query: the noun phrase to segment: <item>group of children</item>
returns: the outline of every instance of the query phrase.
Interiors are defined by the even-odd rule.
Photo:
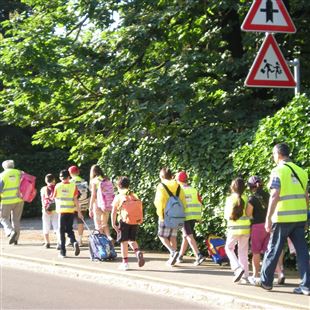
[[[109,208],[102,208],[99,202],[98,189],[101,185],[113,191],[113,184],[98,165],[92,165],[90,172],[90,199],[81,198],[81,194],[78,185],[85,182],[79,175],[79,168],[73,165],[67,170],[61,170],[59,177],[61,182],[56,185],[56,178],[49,173],[45,179],[47,185],[41,189],[43,230],[46,249],[50,247],[49,230],[52,225],[57,234],[58,243],[57,248],[60,252],[60,257],[66,257],[65,232],[67,234],[77,256],[80,252],[79,248],[82,244],[83,224],[88,209],[89,217],[94,220],[95,229],[106,235],[108,239],[114,243],[110,230],[109,220],[111,217],[111,224],[117,235],[117,240],[121,246],[122,264],[118,267],[122,270],[128,270],[128,246],[130,246],[136,255],[139,267],[144,265],[145,261],[136,239],[137,235],[138,225],[128,224],[122,219],[120,210],[123,203],[130,196],[138,198],[136,194],[130,191],[130,179],[125,176],[119,177],[116,183],[118,194],[112,197]],[[257,284],[259,280],[260,262],[260,256],[266,251],[269,238],[269,234],[265,231],[264,226],[268,204],[269,194],[264,191],[261,179],[255,175],[247,181],[251,194],[249,198],[244,195],[246,184],[242,178],[235,178],[231,184],[231,194],[227,199],[224,212],[224,216],[227,221],[227,232],[225,250],[230,262],[231,268],[234,272],[234,282]],[[202,214],[202,205],[201,198],[196,189],[188,184],[188,177],[185,171],[181,171],[174,176],[170,168],[164,168],[160,170],[160,182],[157,187],[154,202],[158,217],[158,238],[171,254],[166,264],[171,266],[183,263],[183,257],[189,245],[195,257],[194,265],[198,266],[205,260],[205,256],[199,251],[195,238],[195,223],[201,220]],[[170,197],[176,198],[184,208],[184,220],[179,227],[170,227],[165,220],[165,211]],[[248,257],[249,245],[249,239],[251,243],[253,276],[249,277]],[[284,283],[284,275],[279,264],[278,271],[278,284]],[[73,221],[77,217],[78,231],[78,240],[76,240],[73,230]],[[178,252],[177,248],[177,235],[179,230],[182,230],[182,243]],[[238,244],[238,256],[234,251]]]
[[[265,227],[265,222],[268,208],[269,194],[263,188],[263,184],[261,178],[257,176],[251,176],[248,180],[247,184],[251,193],[248,198],[244,193],[246,186],[245,181],[239,177],[233,180],[230,187],[231,194],[226,201],[224,213],[224,217],[227,221],[227,230],[225,250],[230,262],[230,266],[234,273],[234,282],[239,282],[245,284],[260,285],[260,279],[259,275],[260,269],[261,255],[266,252],[270,236]],[[278,262],[276,272],[278,276],[278,284],[284,284],[285,280],[283,265],[283,259],[284,253],[282,252]],[[249,264],[248,260],[249,248],[249,243],[251,246],[253,275],[249,277]],[[294,253],[294,247],[288,238],[290,253]],[[236,244],[238,247],[237,256],[235,250]]]

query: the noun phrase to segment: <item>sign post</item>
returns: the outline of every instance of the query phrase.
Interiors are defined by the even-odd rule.
[[[288,63],[294,65],[294,78],[282,53],[274,37],[273,33],[279,32],[282,33],[296,33],[296,28],[288,13],[282,0],[254,0],[254,1],[241,27],[242,31],[257,32],[266,32],[266,37],[256,57],[248,75],[245,81],[245,85],[249,87],[270,87],[291,88],[295,88],[295,94],[300,93],[300,65],[298,60],[294,59],[294,61]]]

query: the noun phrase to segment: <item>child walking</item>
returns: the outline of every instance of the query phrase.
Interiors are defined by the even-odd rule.
[[[49,236],[50,228],[52,227],[57,237],[57,249],[60,249],[60,240],[58,226],[58,215],[56,212],[56,208],[55,201],[53,198],[55,187],[56,182],[56,178],[51,174],[47,174],[45,177],[46,186],[42,187],[40,191],[42,208],[42,227],[44,239],[44,245],[46,249],[50,248],[50,241]]]
[[[78,216],[83,220],[83,216],[80,210],[78,199],[78,191],[76,186],[74,183],[70,183],[70,173],[66,170],[62,170],[59,175],[61,182],[56,185],[55,189],[54,196],[56,203],[56,210],[59,215],[59,226],[61,246],[59,257],[64,258],[66,257],[66,253],[65,234],[66,232],[70,240],[71,244],[73,244],[75,257],[80,254],[80,249],[73,230],[73,223],[75,210],[77,210]]]
[[[112,204],[113,210],[112,208],[111,219],[112,225],[117,234],[118,238],[117,238],[121,245],[122,264],[118,268],[125,271],[129,269],[128,260],[128,243],[134,251],[138,261],[138,266],[141,267],[145,264],[143,254],[140,250],[138,244],[136,240],[136,236],[138,228],[138,225],[127,224],[122,217],[121,207],[124,202],[130,197],[127,196],[132,196],[137,199],[139,198],[133,193],[129,191],[130,181],[128,177],[122,175],[117,181],[117,186],[119,194],[115,196]],[[117,218],[118,214],[118,219],[119,225],[116,224]]]
[[[250,220],[248,216],[247,197],[243,195],[245,188],[245,181],[239,177],[232,181],[230,188],[231,190],[231,195],[227,198],[225,207],[224,216],[227,221],[227,237],[225,249],[230,262],[231,268],[234,272],[233,282],[238,282],[242,279],[241,283],[248,283],[249,270],[248,265],[248,253],[250,230]],[[238,245],[238,258],[235,253],[235,246]]]

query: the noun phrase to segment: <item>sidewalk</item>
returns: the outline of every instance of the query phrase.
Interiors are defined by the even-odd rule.
[[[89,252],[88,247],[81,247],[81,254],[75,258],[72,248],[68,247],[67,258],[63,259],[59,258],[55,248],[56,244],[52,244],[51,249],[45,249],[42,245],[41,224],[40,219],[23,219],[21,237],[17,246],[8,245],[8,241],[1,230],[1,244],[0,259],[2,264],[9,265],[19,268],[35,269],[40,271],[64,274],[87,280],[107,282],[116,286],[121,282],[123,286],[135,289],[142,289],[156,293],[195,300],[213,307],[237,309],[243,308],[252,309],[310,309],[310,296],[298,295],[292,293],[293,288],[299,285],[298,273],[292,272],[286,274],[286,286],[275,285],[271,293],[260,288],[247,285],[240,285],[232,283],[232,273],[229,266],[220,266],[215,264],[209,259],[198,267],[193,266],[194,259],[189,257],[185,259],[185,263],[174,267],[165,266],[165,262],[168,258],[168,253],[145,253],[146,265],[142,268],[138,267],[133,252],[129,256],[129,262],[130,270],[125,272],[117,270],[120,262],[120,255],[119,248],[116,248],[119,256],[115,262],[92,262],[89,258]]]

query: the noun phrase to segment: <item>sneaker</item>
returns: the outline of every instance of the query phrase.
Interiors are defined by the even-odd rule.
[[[178,251],[174,251],[170,256],[169,260],[167,261],[167,265],[173,266],[174,265],[175,265],[178,255],[179,254]]]
[[[247,285],[251,284],[248,278],[244,277],[242,277],[239,282],[239,284]]]
[[[138,251],[137,254],[138,265],[139,267],[143,267],[145,263],[144,256],[143,258],[143,253],[140,251]]]
[[[235,272],[234,279],[233,277],[233,282],[239,282],[239,281],[244,273],[244,271],[240,266]]]
[[[125,271],[129,270],[129,264],[127,263],[121,263],[118,268],[120,270]]]
[[[285,277],[283,276],[279,278],[278,279],[277,283],[280,285],[284,285],[285,283]]]
[[[18,241],[16,239],[14,242],[14,245],[18,245]]]
[[[303,294],[307,296],[309,296],[310,294],[310,290],[307,288],[298,287],[294,289],[293,292],[293,293],[298,294]]]
[[[66,258],[66,254],[60,253],[58,255],[59,258]]]
[[[260,285],[260,287],[264,289],[269,291],[272,290],[272,286],[268,286],[264,284],[261,282]]]
[[[78,242],[74,242],[73,246],[74,248],[74,252],[75,256],[78,256],[80,254],[80,250]]]
[[[13,230],[12,231],[9,236],[10,237],[9,242],[9,244],[11,244],[15,243],[15,239],[17,235],[17,232]]]
[[[260,279],[261,278],[252,276],[248,278],[250,284],[256,286],[260,286]]]
[[[182,263],[184,263],[183,256],[178,256],[177,260],[176,261],[177,264]]]
[[[206,259],[201,253],[196,260],[195,259],[194,266],[198,266]]]
[[[50,247],[50,243],[44,243],[44,247],[47,249],[51,248]]]

